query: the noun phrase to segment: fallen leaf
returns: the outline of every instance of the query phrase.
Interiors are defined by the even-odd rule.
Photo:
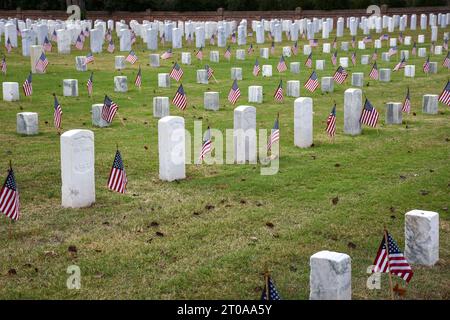
[[[244,199],[241,199],[240,202],[241,204],[245,204],[248,202]]]
[[[154,227],[159,226],[159,223],[155,221],[152,221],[150,224],[151,227]]]
[[[210,204],[207,204],[205,207],[206,210],[211,210],[215,208],[215,206]]]
[[[406,289],[401,287],[397,284],[396,284],[393,289],[393,291],[399,295],[401,297],[405,296],[406,294]]]
[[[270,228],[274,228],[274,224],[270,222],[266,222],[266,226]]]
[[[68,251],[73,253],[77,253],[77,247],[75,245],[71,245],[68,247]]]
[[[10,276],[18,274],[17,273],[16,269],[13,268],[8,270],[8,275]]]
[[[164,237],[164,234],[161,232],[157,231],[155,234],[157,235],[155,236]]]
[[[56,252],[52,250],[50,251],[44,251],[44,255],[46,256],[53,257],[57,256]]]
[[[334,205],[336,205],[337,204],[339,200],[338,196],[336,196],[336,197],[332,199],[333,206]]]
[[[347,246],[349,247],[347,248],[354,249],[356,248],[356,244],[355,244],[352,242],[348,242]]]
[[[420,194],[424,196],[429,194],[429,191],[425,190],[421,190],[420,193]]]

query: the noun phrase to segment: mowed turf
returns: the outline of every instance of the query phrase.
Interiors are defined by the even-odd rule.
[[[438,73],[426,76],[421,69],[425,59],[411,56],[407,63],[416,65],[416,78],[405,78],[403,70],[392,73],[389,84],[368,79],[371,65],[360,65],[361,54],[373,54],[373,43],[365,50],[357,50],[357,67],[347,67],[348,72],[365,72],[363,92],[381,114],[378,129],[364,127],[362,135],[354,137],[343,135],[343,99],[345,89],[350,88],[350,77],[331,94],[309,93],[303,86],[311,72],[304,64],[306,58],[302,51],[305,40],[299,40],[299,55],[286,58],[286,62],[301,61],[301,74],[277,73],[276,68],[283,47],[294,44],[285,40],[276,46],[275,52],[268,61],[259,57],[259,47],[270,47],[270,40],[264,45],[256,45],[254,36],[243,49],[253,42],[255,52],[243,61],[235,60],[236,45],[232,45],[231,63],[223,58],[224,48],[205,46],[203,63],[196,60],[193,45],[174,51],[174,58],[161,62],[161,68],[150,68],[148,54],[140,39],[134,47],[140,61],[122,71],[114,70],[114,56],[127,53],[95,54],[95,62],[84,72],[75,71],[75,56],[88,54],[88,50],[79,51],[73,48],[71,55],[57,55],[55,43],[52,53],[47,54],[50,63],[46,74],[33,74],[33,100],[21,93],[20,102],[0,102],[0,166],[2,183],[12,159],[21,198],[21,219],[12,225],[12,239],[8,239],[9,220],[2,216],[0,220],[0,299],[259,299],[264,284],[263,271],[269,269],[283,299],[309,299],[309,257],[317,251],[328,250],[348,253],[352,259],[352,290],[354,299],[389,299],[387,275],[382,276],[382,290],[366,290],[367,269],[372,263],[383,235],[384,224],[404,249],[404,214],[413,208],[435,211],[440,213],[440,260],[433,268],[414,266],[414,274],[405,298],[418,299],[450,299],[450,226],[448,209],[450,202],[450,109],[440,103],[438,115],[426,115],[421,112],[423,94],[440,94],[450,73],[441,65],[446,53],[429,58],[439,64]],[[185,117],[186,128],[193,134],[194,120],[203,120],[203,130],[209,125],[222,131],[233,128],[233,106],[226,100],[231,84],[230,67],[242,67],[244,79],[238,83],[243,94],[236,105],[253,105],[257,108],[257,129],[271,129],[278,112],[280,116],[281,154],[279,173],[271,176],[260,176],[261,165],[186,165],[187,179],[176,182],[161,182],[158,177],[157,121],[152,114],[152,101],[154,96],[168,96],[171,100],[178,85],[172,80],[170,89],[157,88],[157,73],[170,72],[173,61],[181,62],[181,51],[192,51],[192,66],[181,65],[185,73],[182,79],[189,105],[184,112],[171,105],[170,114]],[[81,128],[95,131],[96,204],[82,210],[61,208],[60,150],[59,136],[53,126],[53,100],[52,93],[56,93],[63,110],[62,131]],[[295,147],[293,141],[293,107],[295,98],[286,97],[283,103],[275,102],[273,96],[280,80],[301,80],[301,96],[312,96],[314,105],[314,146],[305,150]],[[118,103],[119,111],[111,127],[99,129],[91,125],[91,104],[102,103],[105,93]],[[106,185],[117,144],[121,150],[129,182],[126,195],[108,191]],[[384,126],[385,102],[403,102],[408,85],[411,91],[412,113],[404,118],[402,125]],[[29,58],[22,57],[20,48],[6,55],[8,71],[1,81],[16,81],[21,86],[31,68]],[[39,136],[16,135],[16,112],[33,111],[39,113]],[[333,144],[323,130],[334,100],[337,105],[337,135]],[[323,54],[322,41],[313,51],[313,60],[325,59],[326,69],[317,71],[319,77],[332,76],[336,68],[330,63],[331,54]],[[203,91],[220,91],[220,112],[205,111],[203,107]],[[67,290],[68,265],[78,265],[81,270],[81,290]],[[196,71],[206,64],[212,66],[217,81],[204,85],[196,84]],[[62,79],[79,79],[79,97],[62,97]],[[273,78],[253,77],[252,71],[256,56],[261,64],[273,65]],[[247,103],[249,85],[263,85],[264,104]],[[114,93],[112,80],[115,75],[128,76],[128,93]],[[383,40],[383,49],[378,50],[378,68],[393,68],[400,59],[398,53],[388,62],[381,61],[381,53],[388,50],[388,42]],[[426,34],[427,43],[417,45],[429,49],[430,30],[403,33],[417,39],[417,34]],[[94,70],[94,98],[87,97],[86,83]],[[135,89],[134,80],[140,63],[142,70],[142,90]],[[220,50],[220,63],[209,63],[209,50]],[[191,146],[192,158],[197,158],[200,147],[198,141]],[[339,50],[337,58],[352,55]],[[446,28],[439,30],[439,46]],[[350,40],[348,33],[337,42]],[[75,246],[77,253],[68,251],[69,246]],[[401,280],[394,277],[394,281],[404,286]],[[400,45],[398,50],[412,48]]]

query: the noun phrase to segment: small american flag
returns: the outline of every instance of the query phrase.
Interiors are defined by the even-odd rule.
[[[352,48],[355,48],[356,44],[356,40],[355,36],[352,36],[352,38],[351,42]]]
[[[331,58],[331,61],[334,66],[337,64],[337,51],[335,51]]]
[[[108,41],[110,41],[112,38],[111,32],[112,31],[108,30],[105,35],[105,39]]]
[[[185,92],[183,88],[182,84],[180,84],[179,88],[178,88],[172,101],[173,104],[177,107],[182,110],[186,110],[185,109],[187,105],[187,100]]]
[[[254,76],[258,76],[258,74],[259,74],[261,70],[258,60],[256,59],[253,69],[253,72],[252,72]]]
[[[12,45],[9,36],[5,44],[5,47],[8,53],[10,53],[12,49]]]
[[[13,220],[18,220],[20,216],[20,207],[19,192],[16,183],[14,173],[12,168],[10,166],[7,177],[0,192],[0,212],[4,213],[7,217]]]
[[[395,241],[389,233],[386,230],[380,245],[375,259],[374,264],[373,272],[390,273],[398,276],[405,280],[408,283],[411,279],[413,275],[413,272],[411,267]],[[387,239],[387,245],[386,242],[386,237]]]
[[[337,83],[341,84],[345,81],[348,76],[348,74],[342,66],[339,66],[336,71],[334,75],[333,74],[333,78]]]
[[[212,143],[211,136],[210,127],[208,127],[204,137],[200,153],[199,160],[200,161],[202,161],[205,157],[206,155],[212,151]]]
[[[333,49],[337,49],[337,37],[335,37],[332,44]]]
[[[415,41],[414,42],[411,53],[415,56],[416,54],[417,49],[417,45]]]
[[[430,70],[430,68],[429,55],[423,65],[423,72],[428,73]]]
[[[84,43],[81,39],[80,34],[77,38],[75,46],[77,49],[82,50],[83,48]]]
[[[118,109],[118,105],[114,102],[106,95],[105,96],[104,103],[102,109],[102,119],[109,123],[111,123],[113,120],[116,114]]]
[[[404,43],[403,42],[403,34],[404,33],[400,32],[398,38],[400,44]]]
[[[377,49],[375,49],[373,54],[372,55],[371,60],[372,58],[372,62],[376,61],[378,58]]]
[[[108,52],[113,53],[115,49],[115,47],[114,43],[112,39],[111,38],[108,44],[107,50]]]
[[[247,48],[247,53],[250,54],[252,54],[254,51],[253,46],[251,43],[248,49]]]
[[[58,101],[56,95],[54,95],[54,124],[55,128],[59,130],[61,128],[62,116],[62,110],[61,106]]]
[[[131,44],[134,44],[136,41],[136,36],[133,30],[131,33]]]
[[[318,88],[319,84],[318,77],[315,71],[313,71],[310,76],[306,83],[305,83],[304,87],[311,92],[313,92]]]
[[[57,41],[57,37],[56,28],[55,31],[54,29],[51,37],[52,41],[56,42]]]
[[[47,36],[45,36],[44,43],[43,42],[43,47],[45,51],[51,51],[52,49],[52,45],[50,41],[48,40]]]
[[[81,40],[81,42],[83,42],[84,44],[85,38],[84,33],[82,30],[79,36]]]
[[[48,61],[44,52],[42,52],[42,53],[36,64],[35,68],[40,72],[44,72],[45,70],[48,65]]]
[[[29,76],[28,76],[23,84],[23,88],[25,96],[31,96],[33,91],[32,84],[32,74],[30,71]]]
[[[241,95],[240,90],[237,83],[237,82],[236,78],[233,82],[231,89],[230,89],[228,97],[228,101],[230,102],[234,105],[240,96]]]
[[[196,54],[196,58],[199,60],[202,60],[203,58],[203,49],[204,48],[200,47],[197,52]]]
[[[437,100],[447,105],[448,106],[450,106],[450,81],[448,81],[442,92]]]
[[[231,53],[230,46],[228,46],[224,54],[224,57],[229,60],[231,57]]]
[[[445,67],[450,68],[450,52],[448,52],[447,55],[444,60],[442,65]]]
[[[272,148],[273,144],[279,141],[280,137],[279,124],[278,117],[277,117],[274,123],[274,125],[271,131],[270,137],[269,137],[267,146],[267,150],[270,151]]]
[[[214,45],[215,43],[215,36],[216,35],[212,34],[210,40],[210,45]]]
[[[309,42],[310,46],[313,47],[317,47],[318,45],[318,40],[316,39],[310,39]]]
[[[163,32],[160,38],[160,42],[164,47],[165,43],[165,35]]]
[[[356,61],[357,57],[356,56],[356,52],[353,52],[351,56],[351,60],[354,67],[356,65]]]
[[[272,41],[270,51],[272,55],[275,53],[275,43],[276,42]]]
[[[135,79],[135,83],[134,81],[136,87],[141,88],[142,80],[141,67],[139,66],[138,72]]]
[[[90,32],[88,27],[86,27],[84,31],[84,35],[87,37],[91,36],[90,35]]]
[[[296,55],[298,54],[298,43],[297,40],[294,44],[294,45],[291,50],[292,50],[293,54]]]
[[[381,35],[379,39],[382,40],[388,40],[389,39],[389,35],[388,34],[385,34]]]
[[[267,301],[270,300],[281,300],[281,298],[270,276],[266,276],[268,277],[267,282],[264,286],[263,292],[262,292],[261,296],[261,300]],[[267,283],[269,286],[268,290],[267,288]],[[267,296],[267,291],[268,293],[269,296]]]
[[[335,104],[332,109],[327,119],[326,131],[330,137],[334,137],[335,136],[336,128],[336,104]]]
[[[181,78],[182,77],[184,72],[183,71],[180,65],[176,62],[175,63],[169,75],[169,76],[178,82]]]
[[[165,60],[171,58],[173,54],[172,53],[172,49],[169,49],[161,55],[161,59]]]
[[[446,50],[448,50],[448,45],[449,39],[447,38],[444,39],[443,48]]]
[[[430,51],[431,54],[435,53],[434,52],[435,44],[434,40],[431,44]]]
[[[373,127],[376,127],[379,116],[379,114],[375,108],[373,106],[368,99],[366,99],[360,119],[360,123]]]
[[[379,75],[378,72],[377,64],[376,61],[373,65],[371,70],[369,74],[369,77],[374,80],[378,80]]]
[[[279,101],[283,101],[284,97],[283,95],[283,91],[282,80],[280,80],[280,82],[274,94],[274,96],[275,100]]]
[[[134,64],[138,59],[138,58],[134,51],[132,50],[131,50],[125,60],[131,63],[132,64]]]
[[[214,70],[208,65],[206,65],[205,68],[205,70],[207,70],[208,81],[213,75],[214,73]]]
[[[406,96],[402,106],[402,111],[409,114],[410,112],[411,107],[410,92],[409,87],[408,87]]]
[[[91,74],[87,82],[87,87],[89,97],[90,96],[92,96],[93,90],[93,72],[91,72]]]
[[[91,52],[87,54],[86,57],[85,64],[90,64],[88,63],[94,62],[94,57],[92,53]]]
[[[127,178],[124,166],[121,155],[119,150],[117,150],[115,156],[112,167],[110,173],[107,185],[109,189],[121,193],[126,193],[126,186],[128,181]]]
[[[278,63],[277,68],[278,72],[283,72],[287,70],[287,67],[283,54],[280,58],[280,59]]]
[[[7,66],[6,59],[7,58],[3,57],[0,63],[1,70],[3,74],[6,74],[7,70]]]
[[[231,39],[232,43],[236,43],[236,35],[234,31],[231,36]]]
[[[192,44],[192,35],[189,33],[187,37],[187,44],[190,45]]]
[[[366,43],[364,44],[372,42],[372,39],[370,35],[369,36],[365,36],[363,39],[363,43]]]
[[[309,68],[313,67],[312,66],[312,53],[310,53],[305,62],[305,66],[307,66]]]
[[[405,67],[406,63],[404,56],[399,63],[394,67],[393,71],[397,71]]]
[[[393,55],[397,54],[397,47],[395,46],[392,47],[391,46],[388,52],[388,55],[389,57]]]

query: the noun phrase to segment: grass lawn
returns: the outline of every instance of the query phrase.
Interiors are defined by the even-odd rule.
[[[423,94],[440,94],[449,76],[449,70],[441,67],[445,54],[430,57],[430,61],[438,61],[438,73],[427,76],[421,70],[425,59],[411,56],[407,63],[416,65],[416,78],[405,78],[403,70],[391,74],[391,83],[368,80],[371,65],[360,65],[361,54],[373,54],[373,43],[365,50],[357,50],[357,65],[348,67],[347,72],[365,72],[363,92],[380,113],[379,129],[364,127],[362,135],[353,137],[343,134],[343,101],[345,89],[350,87],[351,75],[343,85],[335,84],[334,93],[322,94],[320,89],[311,94],[303,86],[312,70],[304,67],[303,40],[299,40],[299,55],[286,58],[286,62],[301,61],[301,74],[284,73],[280,76],[276,69],[283,45],[293,45],[286,41],[278,45],[268,61],[259,57],[259,47],[270,47],[270,41],[263,46],[255,44],[255,38],[249,38],[245,50],[252,41],[256,51],[242,62],[235,59],[236,45],[232,45],[231,63],[223,59],[224,48],[205,46],[203,64],[196,60],[193,46],[175,50],[173,59],[162,61],[159,69],[149,67],[149,54],[140,40],[134,46],[140,62],[119,72],[114,69],[114,56],[127,53],[95,53],[95,62],[87,67],[94,72],[94,97],[87,97],[86,83],[91,73],[75,71],[75,56],[88,54],[73,47],[71,55],[57,55],[55,43],[53,52],[48,54],[49,65],[46,74],[33,74],[33,98],[25,97],[22,91],[19,102],[0,102],[0,178],[2,183],[12,159],[21,198],[21,219],[12,225],[13,237],[8,239],[9,220],[2,215],[0,219],[0,299],[259,299],[263,285],[263,271],[268,268],[283,299],[309,299],[309,256],[321,250],[344,252],[352,257],[352,290],[354,299],[389,299],[387,274],[382,277],[382,290],[366,290],[367,267],[373,263],[385,226],[404,249],[404,214],[413,208],[435,211],[440,213],[440,260],[433,268],[413,266],[415,274],[408,286],[407,299],[450,299],[450,216],[450,109],[440,103],[438,115],[423,115],[421,108]],[[171,100],[178,85],[172,80],[171,89],[157,88],[157,73],[170,72],[173,61],[181,62],[181,51],[192,51],[192,65],[184,66],[183,85],[187,94],[188,106],[184,112],[171,105],[169,113],[185,117],[186,128],[192,133],[194,120],[203,120],[203,130],[208,124],[222,131],[233,128],[233,107],[227,100],[231,67],[242,67],[244,79],[238,83],[242,94],[236,105],[248,105],[248,85],[263,85],[264,103],[256,105],[258,128],[270,129],[280,113],[281,156],[279,173],[271,176],[260,176],[260,165],[187,165],[185,180],[169,183],[158,179],[157,119],[152,116],[152,101],[154,96],[168,96]],[[53,126],[53,91],[57,95],[63,110],[62,131],[79,128],[92,130],[95,134],[96,204],[80,210],[61,208],[60,148],[59,137]],[[298,79],[301,83],[301,96],[312,96],[314,105],[314,146],[308,149],[294,147],[293,108],[295,98],[286,97],[283,103],[274,102],[273,95],[281,77],[284,81]],[[121,151],[129,181],[127,194],[123,195],[107,190],[106,183],[118,143]],[[94,128],[91,123],[91,104],[103,102],[106,93],[119,105],[118,115],[110,128]],[[8,71],[1,81],[17,81],[20,87],[30,71],[30,59],[21,56],[21,47],[6,55]],[[385,102],[403,102],[408,85],[411,91],[412,113],[404,118],[402,125],[384,126]],[[23,136],[16,134],[16,112],[33,111],[39,113],[39,136]],[[325,70],[317,71],[319,77],[332,76],[336,68],[330,63],[331,54],[323,54],[321,41],[313,51],[313,68],[317,59],[325,59]],[[331,144],[325,132],[325,122],[335,100],[337,104],[337,137]],[[68,290],[66,286],[68,265],[78,265],[81,270],[81,290]],[[216,112],[203,110],[203,91],[220,91],[220,110]],[[196,71],[205,64],[210,64],[218,81],[206,85],[196,84]],[[273,65],[273,78],[253,77],[252,70],[256,56],[262,64]],[[79,97],[62,97],[62,79],[78,79]],[[114,75],[127,75],[129,89],[127,93],[115,93],[112,88]],[[381,61],[381,52],[388,50],[388,41],[383,41],[383,49],[378,50],[378,68],[393,68],[400,59],[398,54],[388,62]],[[417,46],[430,48],[430,30],[403,33],[417,39],[417,34],[426,34],[426,43]],[[142,68],[143,83],[141,91],[133,86],[139,63]],[[209,50],[220,50],[220,63],[209,63]],[[437,46],[442,44],[444,30],[439,29]],[[76,246],[77,253],[68,252],[69,246]],[[347,33],[339,42],[352,40]],[[352,54],[338,51],[338,58]],[[192,146],[192,152],[197,156],[199,149]],[[394,277],[394,281],[404,286],[401,279]],[[337,196],[337,205],[331,202]]]

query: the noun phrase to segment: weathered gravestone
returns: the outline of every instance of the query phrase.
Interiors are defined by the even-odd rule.
[[[167,97],[154,97],[153,100],[153,117],[158,118],[162,118],[166,116],[169,116],[170,112],[169,105],[169,98]]]
[[[249,86],[248,89],[248,102],[261,103],[263,102],[263,87],[261,86]]]
[[[437,114],[438,112],[438,95],[428,94],[427,94],[423,96],[422,107],[422,112],[426,114]]]
[[[114,91],[117,92],[126,92],[128,91],[127,80],[127,76],[115,76],[114,79]]]
[[[170,86],[170,77],[168,73],[159,73],[158,76],[158,87],[163,88],[169,88]]]
[[[214,92],[208,91],[210,92],[204,92],[204,107],[206,110],[210,110],[215,111],[219,110],[219,92]]]
[[[29,135],[35,135],[39,133],[38,122],[38,113],[32,112],[20,112],[22,113],[17,113],[16,118],[16,130],[18,134]]]
[[[402,124],[402,103],[392,102],[388,102],[387,104],[386,102],[386,107],[385,124]]]
[[[94,149],[94,132],[87,130],[75,129],[63,133],[60,138],[61,150],[61,173],[62,185],[61,189],[62,199],[62,206],[67,207],[76,208],[87,207],[91,205],[95,202],[95,173],[94,164],[95,160]]]
[[[19,84],[16,82],[4,82],[2,83],[3,95],[3,101],[8,101],[10,102],[19,100]]]

